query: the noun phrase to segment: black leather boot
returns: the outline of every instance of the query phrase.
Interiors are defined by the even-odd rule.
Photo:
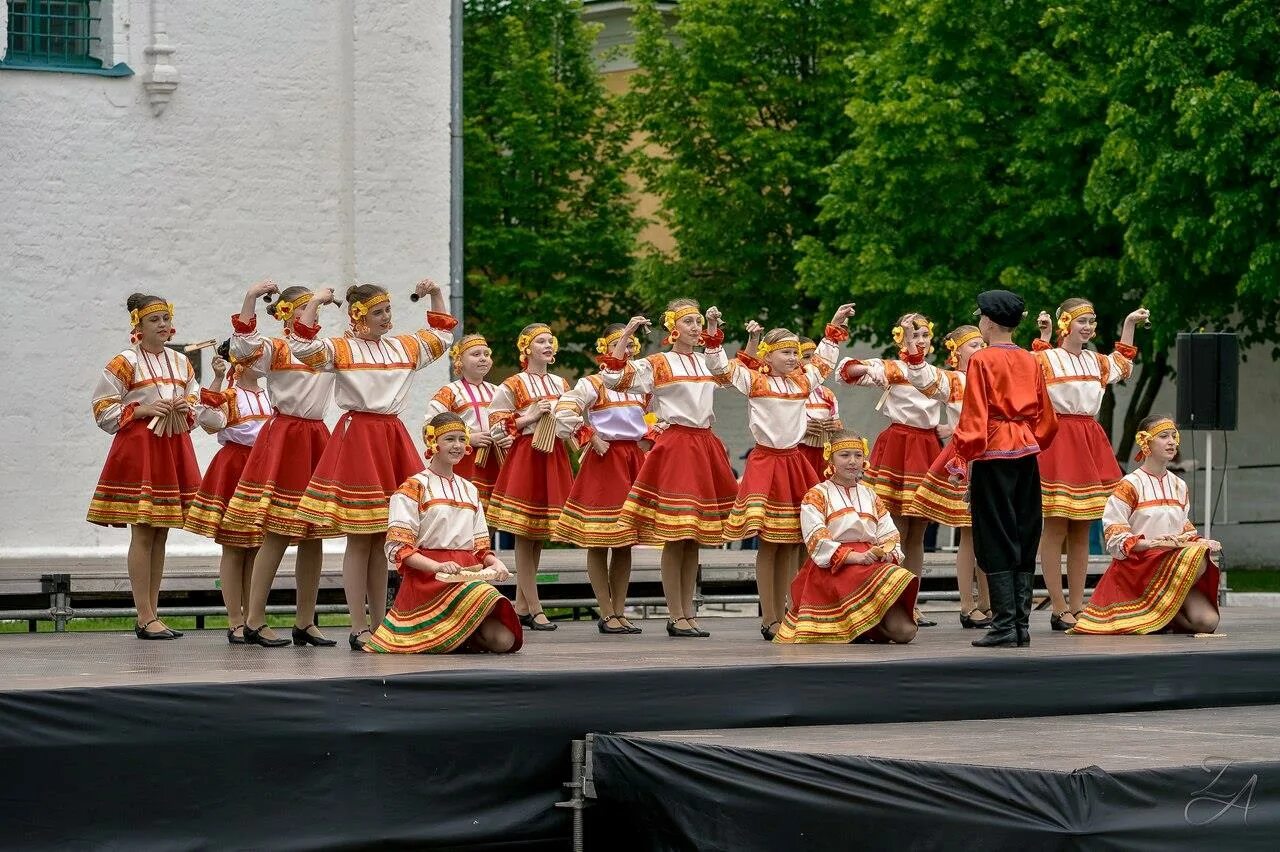
[[[1018,643],[1017,622],[1017,610],[1014,574],[1010,572],[988,573],[988,578],[992,607],[994,612],[991,629],[982,637],[970,643],[975,647],[1016,647]]]
[[[1030,647],[1029,616],[1032,603],[1034,574],[1025,572],[1014,573],[1015,583],[1016,625],[1017,647]]]

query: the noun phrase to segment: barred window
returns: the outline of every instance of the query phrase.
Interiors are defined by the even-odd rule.
[[[102,0],[6,0],[7,14],[5,21],[5,52],[0,66],[36,70],[68,70],[99,74],[120,75],[132,73],[123,63],[115,66],[103,62],[104,55],[110,55],[110,44],[103,45],[104,11],[109,17],[111,4]],[[111,25],[109,20],[104,30],[110,37]]]

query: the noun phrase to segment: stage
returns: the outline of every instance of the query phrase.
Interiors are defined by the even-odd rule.
[[[223,632],[192,633],[174,642],[142,642],[123,634],[19,634],[0,637],[0,752],[6,763],[0,811],[9,846],[116,845],[138,848],[301,849],[387,847],[565,849],[571,818],[553,805],[567,797],[570,742],[589,733],[921,722],[1280,704],[1280,634],[1274,629],[1275,609],[1224,609],[1223,637],[1075,637],[1049,632],[1047,613],[1032,613],[1033,645],[1027,649],[975,650],[951,611],[910,646],[775,646],[761,641],[754,619],[703,618],[710,639],[670,639],[661,620],[644,621],[642,636],[601,636],[590,622],[563,625],[556,633],[526,633],[525,650],[513,656],[385,657],[334,649],[267,649],[227,645]]]

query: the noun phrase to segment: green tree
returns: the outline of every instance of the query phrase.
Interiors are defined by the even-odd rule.
[[[636,4],[634,54],[639,68],[627,97],[628,113],[649,144],[637,167],[647,189],[660,197],[659,219],[673,234],[677,247],[668,253],[649,246],[637,268],[637,290],[654,307],[675,296],[691,295],[722,308],[731,325],[763,314],[770,323],[808,329],[820,327],[816,301],[796,288],[797,239],[831,230],[817,221],[818,201],[825,191],[824,170],[847,141],[855,123],[843,109],[851,77],[843,61],[872,31],[873,19],[864,0],[682,0],[675,25],[670,30],[651,0]]]
[[[591,346],[605,323],[634,309],[626,297],[637,225],[625,183],[627,134],[601,84],[593,53],[594,30],[581,20],[581,0],[466,0],[464,20],[465,195],[464,230],[468,325],[488,335],[498,360],[508,367],[517,363],[513,345],[521,327],[532,321],[546,321],[556,329],[562,345],[561,363],[578,368],[590,365]]]

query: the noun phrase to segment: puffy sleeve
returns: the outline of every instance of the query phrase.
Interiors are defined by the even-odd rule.
[[[933,399],[945,402],[952,402],[953,386],[960,383],[954,382],[950,371],[941,370],[926,362],[921,355],[917,364],[914,359],[908,359],[907,377],[909,382],[924,395]]]
[[[842,555],[839,563],[835,561],[837,552],[841,550],[841,543],[833,538],[827,526],[827,503],[824,491],[818,485],[807,492],[801,503],[800,510],[801,533],[811,560],[820,568],[830,571],[844,560]]]
[[[595,432],[588,422],[590,409],[599,398],[594,384],[589,377],[582,377],[574,386],[560,397],[554,409],[557,436],[562,439],[572,440],[577,449],[589,443]]]
[[[657,354],[641,359],[622,361],[607,357],[603,359],[604,367],[600,374],[602,380],[606,387],[622,392],[652,393],[654,386],[654,378],[653,359],[663,357]]]
[[[833,371],[835,366],[839,360],[839,343],[848,339],[849,333],[845,327],[828,325],[824,336],[818,343],[814,353],[805,369],[806,374],[813,387],[823,384]]]
[[[1126,479],[1119,482],[1105,505],[1102,521],[1105,546],[1115,559],[1126,559],[1142,537],[1133,534],[1131,526],[1131,518],[1138,501],[1138,496],[1132,484]]]
[[[874,510],[877,520],[876,537],[877,541],[876,545],[884,554],[883,561],[902,565],[904,554],[901,548],[900,535],[887,508],[880,498],[876,496],[874,504]]]
[[[423,485],[415,476],[403,483],[390,498],[388,513],[389,520],[385,543],[385,552],[388,562],[398,569],[402,567],[403,560],[416,551],[421,521],[421,505],[424,501],[424,492]]]
[[[518,413],[515,409],[515,398],[507,380],[499,385],[493,396],[488,408],[490,432],[495,439],[508,434],[514,436],[519,432],[514,423]]]
[[[834,421],[831,426],[832,431],[839,431],[843,429],[843,425],[840,419],[839,402],[834,392],[828,387],[821,388],[823,398],[827,401],[830,412],[830,419]]]
[[[704,357],[708,369],[721,385],[730,385],[745,395],[749,396],[757,373],[743,361],[739,359],[728,359],[722,347],[705,350]]]
[[[1127,380],[1132,373],[1133,363],[1137,355],[1137,349],[1117,341],[1112,353],[1108,356],[1098,355],[1100,369],[1104,386]]]
[[[452,343],[454,329],[458,324],[457,320],[448,314],[427,312],[427,328],[420,330],[410,337],[417,343],[415,370],[423,369],[443,356]],[[410,349],[406,344],[406,350]]]
[[[230,352],[236,361],[247,364],[254,371],[264,375],[268,372],[271,362],[271,348],[257,330],[257,316],[247,323],[241,322],[237,313],[231,317],[233,331],[230,341]]]
[[[227,427],[229,416],[230,395],[235,391],[214,392],[203,388],[200,393],[200,400],[196,407],[196,422],[206,433],[213,434]]]
[[[293,326],[293,332],[286,337],[287,344],[295,357],[313,370],[329,372],[335,370],[335,344],[333,338],[318,338],[319,326],[308,326],[295,319]]]
[[[92,403],[92,411],[98,427],[109,434],[114,434],[126,423],[133,419],[133,411],[138,406],[134,402],[126,406],[121,403],[132,383],[133,373],[133,365],[123,352],[113,358],[104,369],[95,386]]]
[[[446,384],[435,393],[427,405],[426,420],[429,421],[438,414],[452,412],[457,402],[451,386]]]

